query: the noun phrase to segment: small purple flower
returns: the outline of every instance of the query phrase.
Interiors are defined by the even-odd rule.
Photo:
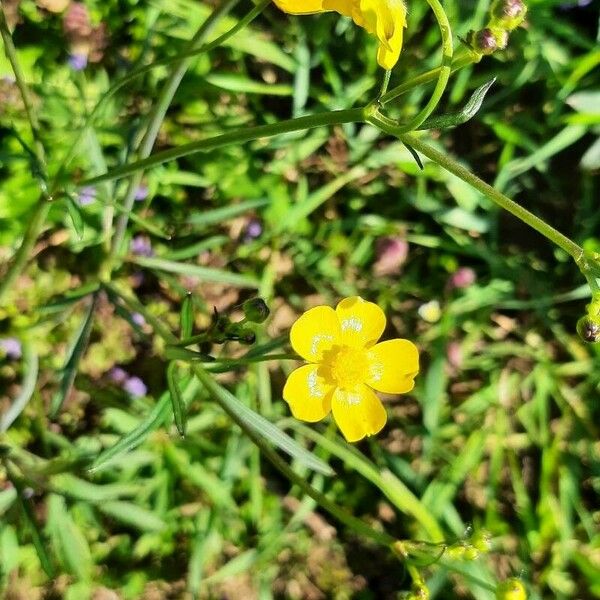
[[[137,376],[130,377],[124,384],[123,387],[124,390],[134,397],[144,397],[147,393],[147,388],[143,381]]]
[[[258,219],[252,218],[248,223],[245,228],[243,236],[243,241],[246,243],[258,238],[263,233],[263,228],[261,223]]]
[[[134,197],[135,201],[141,201],[145,200],[148,196],[149,191],[147,186],[143,184],[141,184],[136,189]]]
[[[21,358],[22,354],[22,346],[20,341],[17,338],[12,337],[0,339],[0,349],[3,350],[7,358],[15,360]]]
[[[84,54],[79,54],[75,53],[70,55],[68,59],[68,64],[72,70],[76,71],[80,71],[84,70],[87,66],[88,60],[87,56]]]
[[[450,287],[459,289],[463,289],[468,287],[472,285],[476,280],[476,275],[474,270],[470,268],[466,267],[461,267],[450,276],[449,283]]]
[[[95,187],[91,186],[84,186],[79,192],[78,197],[78,201],[81,206],[87,206],[95,202],[96,196],[96,191]]]
[[[142,314],[135,312],[137,313],[132,313],[131,318],[133,323],[139,326],[140,328],[145,326],[146,322],[146,321]]]
[[[116,384],[121,385],[125,383],[129,376],[125,370],[120,367],[113,367],[108,373],[110,380]]]
[[[136,255],[141,256],[149,257],[153,255],[153,251],[150,240],[145,236],[139,235],[134,237],[131,241],[130,248],[132,253]]]

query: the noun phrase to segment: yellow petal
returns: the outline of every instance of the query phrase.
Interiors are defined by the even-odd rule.
[[[327,9],[323,9],[324,0],[274,0],[274,1],[278,8],[284,12],[291,14],[307,14],[321,12]]]
[[[309,422],[316,422],[321,420],[331,411],[331,397],[335,388],[324,380],[318,373],[319,365],[305,365],[293,371],[289,376],[283,390],[283,398],[288,403],[295,418]]]
[[[339,428],[348,442],[356,442],[367,436],[376,434],[383,428],[387,420],[387,414],[380,400],[371,389],[363,384],[350,391],[338,387],[333,394],[331,405],[334,418]]]
[[[357,25],[364,27],[368,32],[376,36],[380,43],[377,59],[380,66],[386,69],[391,69],[397,62],[401,51],[403,40],[403,29],[406,25],[406,8],[402,0],[355,0],[355,6],[353,14],[353,18]]]
[[[419,357],[417,347],[409,340],[399,339],[393,339],[375,345],[367,352],[367,358],[369,365],[369,376],[366,383],[378,391],[396,394],[409,392],[414,386],[414,378],[419,370]]]
[[[317,306],[304,313],[293,325],[290,332],[290,339],[293,349],[308,362],[320,362],[323,357],[323,353],[331,349],[333,345],[339,344],[341,335],[339,322],[335,312],[330,306]]]
[[[323,6],[325,10],[337,12],[344,16],[351,17],[353,9],[353,0],[323,0]]]
[[[352,0],[273,0],[279,9],[290,14],[308,14],[329,11],[335,11],[345,16],[351,16],[352,10]]]
[[[373,303],[365,301],[360,297],[357,296],[344,299],[336,306],[336,311],[341,328],[341,340],[343,344],[355,347],[368,347],[374,344],[379,338],[385,329],[386,323],[386,319],[385,315],[380,307]]]

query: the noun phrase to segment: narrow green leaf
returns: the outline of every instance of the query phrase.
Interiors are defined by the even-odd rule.
[[[186,221],[190,224],[205,227],[231,219],[247,212],[261,208],[268,205],[270,200],[266,198],[261,199],[253,199],[215,209],[192,214]]]
[[[162,531],[166,525],[164,521],[154,513],[133,503],[121,501],[111,501],[98,504],[98,508],[105,514],[112,517],[125,524],[133,527],[141,531]]]
[[[16,490],[18,504],[22,511],[24,519],[29,529],[36,552],[40,561],[41,566],[47,576],[51,579],[55,577],[55,569],[46,548],[46,544],[44,540],[34,512],[31,500],[24,495],[24,487],[18,475],[14,473],[9,463],[5,463],[7,466],[7,473]]]
[[[214,358],[212,356],[173,345],[167,345],[165,348],[165,357],[169,360],[181,360],[192,361],[213,362]]]
[[[193,371],[198,378],[232,419],[241,427],[251,429],[306,467],[326,475],[333,475],[334,473],[330,466],[314,455],[299,444],[275,425],[245,405],[226,389],[217,383],[213,377],[200,367],[194,365]]]
[[[186,429],[187,414],[181,390],[179,385],[177,369],[177,365],[175,361],[169,363],[167,370],[167,378],[174,419],[175,424],[179,433],[183,437],[185,437]]]
[[[495,77],[475,90],[468,101],[462,109],[458,112],[445,115],[436,116],[428,118],[418,129],[421,130],[437,128],[441,129],[446,128],[454,127],[465,123],[474,117],[480,109],[487,93],[496,80]]]
[[[60,496],[51,493],[48,499],[48,524],[51,534],[52,543],[66,571],[72,574],[80,581],[86,581],[90,579],[93,567],[93,561],[88,543],[83,533],[73,520],[68,511],[64,499]]]
[[[24,377],[20,393],[0,419],[0,432],[5,432],[18,417],[26,407],[34,392],[37,380],[39,364],[38,357],[30,341],[26,340],[23,343],[23,365]]]
[[[204,267],[192,264],[182,263],[158,258],[148,257],[136,257],[131,261],[142,267],[154,270],[170,272],[198,278],[203,281],[228,284],[233,286],[245,288],[258,288],[261,282],[255,277],[233,273],[221,270]]]
[[[37,309],[43,313],[50,313],[59,312],[98,290],[100,284],[96,282],[87,284],[56,297]]]
[[[79,240],[83,239],[84,231],[84,222],[82,214],[80,208],[72,198],[68,197],[66,199],[66,206],[74,228]]]
[[[17,498],[17,494],[15,488],[10,488],[0,492],[0,516],[2,515],[10,508]]]
[[[211,73],[204,78],[210,84],[225,90],[239,93],[269,95],[282,96],[290,96],[293,92],[292,86],[288,84],[277,84],[260,82],[238,74],[218,73]]]
[[[110,483],[102,485],[98,485],[81,479],[69,473],[61,473],[50,478],[51,489],[55,492],[79,500],[95,504],[111,500],[119,499],[125,497],[134,497],[141,491],[141,485],[134,483]]]
[[[221,247],[231,241],[229,237],[221,235],[215,235],[189,245],[173,249],[161,254],[161,258],[174,261],[185,260],[196,257],[204,252],[208,250],[213,250]]]
[[[192,334],[194,325],[194,315],[193,298],[191,293],[188,293],[185,297],[182,303],[180,319],[180,335],[181,339],[189,338]]]
[[[138,426],[122,438],[115,444],[101,453],[88,470],[94,472],[104,468],[109,465],[111,461],[122,454],[131,450],[142,444],[151,433],[156,430],[164,424],[168,418],[170,411],[170,394],[165,392],[147,417],[141,421]],[[187,381],[183,394],[186,403],[196,394],[200,388],[199,382],[195,378],[191,378]]]
[[[71,389],[74,382],[80,360],[86,348],[92,326],[94,313],[97,302],[97,294],[91,301],[87,311],[83,318],[80,328],[75,335],[62,370],[62,378],[59,390],[52,398],[50,410],[50,415],[52,418],[56,416],[60,410]]]

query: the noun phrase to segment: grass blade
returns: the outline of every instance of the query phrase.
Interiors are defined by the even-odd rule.
[[[0,420],[0,432],[5,432],[18,417],[25,408],[34,393],[38,375],[39,365],[38,357],[32,345],[29,341],[24,341],[23,346],[23,357],[24,361],[23,366],[25,375],[24,376],[21,391],[17,397],[8,409],[2,416]]]
[[[151,433],[163,425],[169,416],[170,393],[164,393],[150,413],[138,426],[122,438],[115,444],[101,453],[88,470],[95,473],[109,465],[111,461],[122,454],[131,450],[142,444]],[[184,398],[189,401],[198,391],[200,386],[196,379],[192,378],[188,382],[183,393]]]
[[[175,424],[179,433],[183,437],[185,437],[186,431],[187,414],[183,398],[179,384],[177,370],[177,363],[173,361],[169,363],[167,370],[167,378],[174,419]]]
[[[326,475],[335,474],[331,467],[300,445],[295,440],[269,421],[245,405],[226,389],[219,385],[210,374],[200,367],[194,366],[193,371],[196,376],[232,419],[244,429],[249,427],[260,436],[267,439],[274,445],[306,467]]]
[[[142,267],[154,270],[163,271],[184,275],[192,277],[197,277],[203,281],[228,284],[233,286],[245,288],[259,288],[260,282],[257,278],[245,275],[185,263],[181,263],[158,258],[146,257],[136,257],[132,262]]]
[[[180,319],[180,330],[181,328],[180,336],[182,340],[188,338],[192,335],[194,323],[194,314],[193,299],[191,293],[188,293],[182,303]]]
[[[63,370],[63,374],[59,390],[53,397],[51,402],[50,413],[52,419],[58,414],[73,385],[80,360],[86,348],[92,326],[94,313],[99,298],[95,294],[83,319],[79,330],[75,336],[70,350],[68,353]]]

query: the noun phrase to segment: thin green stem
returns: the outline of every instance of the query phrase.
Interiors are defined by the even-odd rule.
[[[547,238],[568,253],[580,267],[585,254],[581,247],[541,219],[482,180],[447,154],[439,151],[414,135],[403,133],[397,133],[386,128],[387,132],[397,136],[402,142],[411,147],[470,185],[501,207],[512,214]]]
[[[6,293],[26,266],[31,251],[42,229],[50,207],[47,196],[46,177],[46,157],[44,147],[41,140],[39,123],[35,111],[31,94],[24,77],[6,20],[3,8],[0,7],[0,34],[3,41],[5,53],[11,65],[23,102],[27,119],[29,123],[34,141],[35,168],[40,170],[42,192],[35,206],[27,225],[23,239],[0,283],[0,303]]]
[[[453,49],[452,33],[450,24],[444,9],[439,0],[427,0],[434,14],[439,26],[442,39],[442,63],[438,70],[437,82],[431,97],[423,109],[414,117],[408,122],[403,124],[395,122],[395,124],[399,131],[408,132],[416,130],[432,113],[439,103],[448,83],[452,69]],[[375,103],[372,110],[378,112],[378,105],[381,105],[381,99],[379,103]]]
[[[3,40],[5,53],[11,65],[24,105],[26,115],[30,125],[35,145],[35,155],[45,177],[46,161],[45,152],[43,144],[41,140],[39,122],[33,104],[33,100],[29,89],[26,83],[24,75],[17,57],[16,49],[13,42],[4,13],[4,9],[0,7],[0,34]]]
[[[138,158],[145,159],[150,155],[163,120],[182,79],[190,66],[192,57],[179,60],[167,80],[151,113],[148,118],[148,124],[137,153]],[[133,173],[129,181],[123,202],[125,212],[119,216],[112,241],[110,253],[105,269],[108,273],[113,269],[113,264],[120,251],[129,219],[129,213],[132,209],[135,199],[136,191],[142,180],[144,170],[140,169]],[[225,0],[206,20],[198,30],[189,43],[190,50],[199,49],[219,23],[240,0]]]
[[[386,70],[385,70],[382,82],[378,96],[378,100],[382,98],[386,92],[388,88],[391,76],[392,71],[390,69]]]
[[[241,129],[236,130],[203,140],[196,141],[154,154],[145,159],[121,166],[101,175],[84,180],[79,183],[78,187],[95,185],[101,182],[122,178],[141,169],[145,169],[172,160],[198,152],[205,152],[233,144],[239,144],[254,140],[312,128],[365,121],[365,108],[334,111],[295,118],[271,124]]]
[[[438,80],[441,72],[442,66],[440,66],[408,80],[386,92],[379,100],[379,105],[384,105],[392,101],[411,90],[422,85]],[[454,57],[451,67],[451,74],[469,65],[478,62],[482,56],[469,50],[468,52],[460,54]]]

